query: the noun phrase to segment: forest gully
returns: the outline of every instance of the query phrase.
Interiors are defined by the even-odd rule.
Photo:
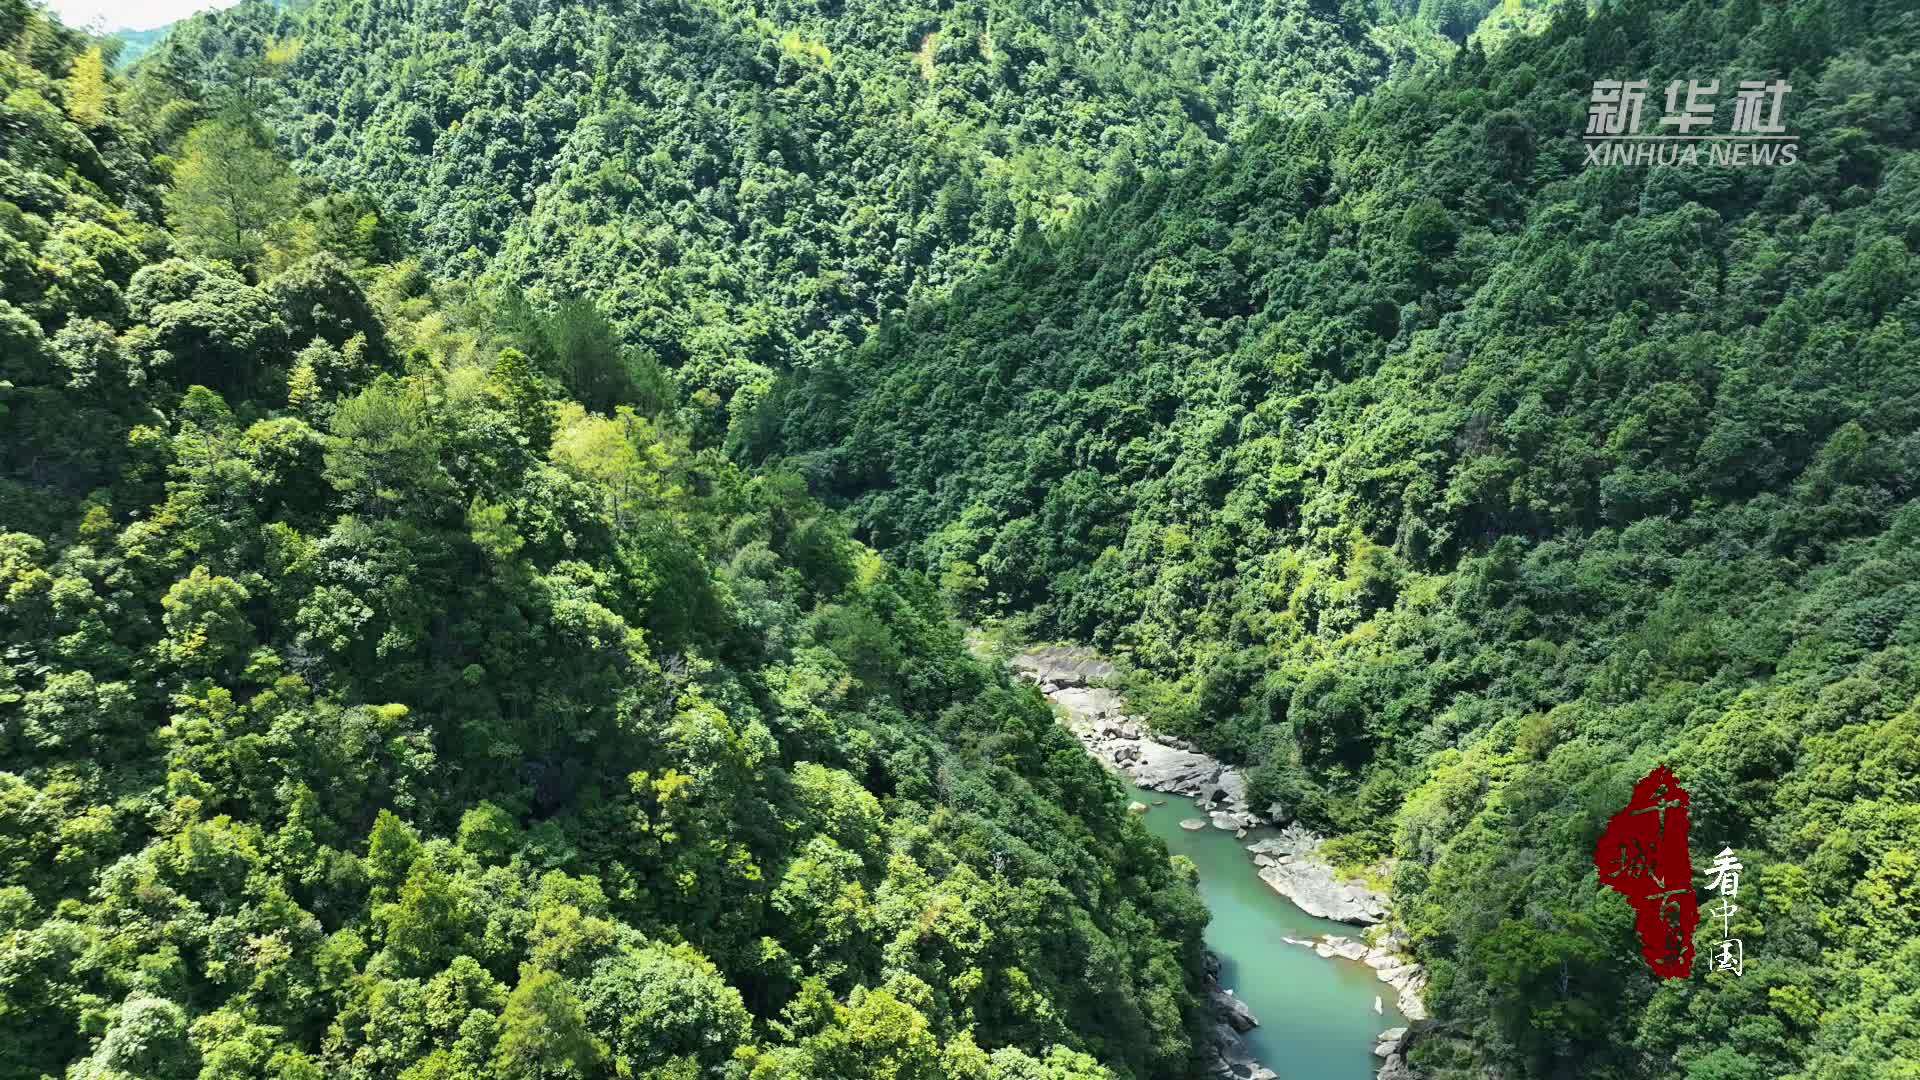
[[[1425,1017],[1423,970],[1404,952],[1405,934],[1393,923],[1384,895],[1342,877],[1317,856],[1318,837],[1288,822],[1284,808],[1273,804],[1259,812],[1248,806],[1243,776],[1178,740],[1153,735],[1148,718],[1129,714],[1125,699],[1103,685],[1115,674],[1112,665],[1085,648],[1051,647],[1021,650],[1011,660],[1012,670],[1042,691],[1083,746],[1122,780],[1131,808],[1174,855],[1193,860],[1201,896],[1211,915],[1205,939],[1214,959],[1209,973],[1210,1003],[1217,1017],[1217,1077],[1251,1080],[1358,1080],[1405,1077],[1414,1021]]]
[[[1920,1054],[1920,4],[1891,0],[0,0],[0,1080],[1915,1080]]]

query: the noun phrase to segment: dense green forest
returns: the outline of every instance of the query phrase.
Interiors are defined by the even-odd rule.
[[[322,0],[190,19],[131,71],[18,0],[0,0],[0,1022],[0,1077],[1186,1077],[1205,1057],[1194,890],[1040,702],[964,655],[951,614],[1103,648],[1161,727],[1236,762],[1353,865],[1386,868],[1437,1018],[1413,1059],[1427,1077],[1917,1080],[1920,1071],[1920,12],[1910,0],[1700,0],[1557,5],[1536,0],[972,0],[899,6],[856,0]],[[1745,862],[1746,973],[1657,983],[1637,957],[1628,906],[1593,879],[1593,841],[1638,777],[1663,762],[1693,791],[1695,854],[1731,845]],[[1587,91],[1598,78],[1717,79],[1786,79],[1799,162],[1775,168],[1584,167]]]
[[[497,304],[429,280],[366,200],[293,175],[239,92],[197,97],[156,68],[122,80],[104,49],[15,0],[0,0],[0,898],[0,1077],[103,1080],[650,1077],[1118,1080],[1193,1075],[1209,1053],[1212,1022],[1199,1005],[1201,909],[1190,880],[1034,695],[970,657],[933,584],[883,563],[786,473],[746,471],[691,441],[650,368],[590,309]]]
[[[1391,857],[1396,901],[1434,975],[1430,1003],[1461,1041],[1421,1049],[1434,1075],[1642,1077],[1912,1078],[1920,1054],[1920,424],[1920,113],[1920,18],[1913,5],[1863,0],[1566,7],[1540,35],[1462,51],[1443,71],[1402,79],[1343,112],[1273,120],[1204,167],[1145,179],[885,328],[859,350],[788,379],[743,439],[755,457],[780,457],[851,508],[862,537],[937,575],[965,610],[1130,657],[1161,723],[1255,768],[1256,789],[1344,836],[1338,848],[1356,865]],[[1631,951],[1628,907],[1593,883],[1593,841],[1638,776],[1669,762],[1694,792],[1696,849],[1733,846],[1747,863],[1746,972],[1657,986]],[[1604,78],[1788,79],[1800,163],[1775,169],[1582,167],[1587,89]]]
[[[776,373],[840,354],[913,299],[934,297],[1027,234],[1051,231],[1137,174],[1199,164],[1264,115],[1334,104],[1445,44],[1414,9],[1378,18],[1363,0],[1189,0],[971,0],[933,4],[822,0],[500,3],[316,0],[292,14],[256,5],[182,26],[155,59],[183,81],[258,89],[270,67],[272,93],[258,92],[287,150],[311,173],[368,196],[409,227],[438,276],[479,276],[526,289],[537,303],[595,297],[627,340],[679,376],[697,413],[696,438],[713,440],[759,399]]]

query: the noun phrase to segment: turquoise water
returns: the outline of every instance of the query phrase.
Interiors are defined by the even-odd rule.
[[[1362,964],[1320,957],[1310,949],[1284,942],[1284,936],[1309,941],[1326,932],[1358,938],[1363,929],[1308,916],[1260,880],[1244,845],[1272,833],[1260,829],[1237,841],[1231,833],[1210,827],[1190,832],[1179,827],[1181,819],[1202,816],[1190,798],[1160,794],[1126,784],[1130,798],[1151,806],[1144,820],[1173,853],[1191,858],[1199,868],[1199,891],[1213,917],[1204,938],[1223,961],[1221,984],[1243,999],[1261,1023],[1247,1037],[1254,1056],[1284,1080],[1372,1080],[1381,1061],[1371,1054],[1380,1032],[1407,1023],[1395,1007],[1396,992]],[[1376,994],[1382,1000],[1384,1015],[1372,1011]]]

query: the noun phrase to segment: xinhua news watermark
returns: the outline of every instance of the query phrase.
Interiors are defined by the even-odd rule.
[[[1637,165],[1746,167],[1788,165],[1798,161],[1798,138],[1785,124],[1785,101],[1793,86],[1783,80],[1741,80],[1733,94],[1730,122],[1725,132],[1716,130],[1720,80],[1676,79],[1666,86],[1664,108],[1652,131],[1643,131],[1643,115],[1650,86],[1647,80],[1595,80],[1589,100],[1585,165]]]

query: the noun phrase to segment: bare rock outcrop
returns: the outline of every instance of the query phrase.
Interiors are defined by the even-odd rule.
[[[1320,838],[1296,825],[1288,828],[1281,835],[1249,845],[1263,881],[1311,915],[1358,925],[1368,925],[1382,921],[1388,913],[1387,897],[1359,883],[1341,880],[1334,868],[1319,856]]]
[[[1431,1026],[1422,1021],[1416,1021],[1408,1026],[1393,1028],[1381,1033],[1374,1051],[1375,1055],[1384,1059],[1376,1075],[1376,1080],[1420,1080],[1419,1076],[1412,1068],[1408,1060],[1409,1053],[1421,1036],[1431,1030]]]
[[[1209,950],[1205,956],[1205,983],[1215,1020],[1211,1074],[1218,1080],[1279,1080],[1274,1072],[1254,1060],[1243,1036],[1259,1023],[1249,1008],[1230,991],[1220,986],[1218,979],[1221,969],[1220,958]]]
[[[1042,684],[1051,683],[1060,688],[1085,687],[1112,678],[1115,672],[1114,666],[1090,649],[1073,646],[1045,646],[1028,650],[1013,658],[1012,667],[1016,672],[1034,682]]]
[[[1259,1022],[1247,1005],[1230,991],[1224,990],[1215,984],[1210,991],[1210,1002],[1217,1016],[1231,1027],[1235,1032],[1243,1034],[1258,1026]]]
[[[1324,935],[1316,942],[1305,942],[1286,939],[1289,943],[1311,947],[1322,958],[1344,960],[1364,964],[1374,972],[1376,978],[1392,987],[1396,995],[1396,1008],[1411,1021],[1428,1020],[1423,994],[1427,981],[1423,966],[1402,952],[1408,941],[1402,931],[1396,930],[1370,945],[1363,941],[1341,935]]]
[[[1134,752],[1125,757],[1121,771],[1130,776],[1137,785],[1153,790],[1182,795],[1193,795],[1218,775],[1220,764],[1209,756],[1193,751],[1182,750],[1148,738],[1132,740],[1114,740],[1115,748],[1128,747]],[[1113,756],[1104,755],[1107,760],[1120,764]]]

